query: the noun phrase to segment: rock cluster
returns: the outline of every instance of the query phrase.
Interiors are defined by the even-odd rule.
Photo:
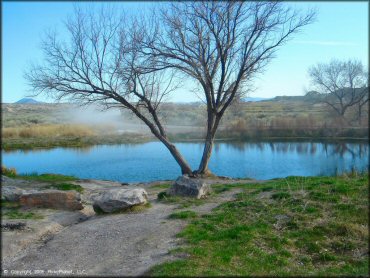
[[[2,193],[1,197],[3,201],[18,202],[23,206],[28,208],[35,207],[58,209],[71,211],[83,209],[80,194],[74,190],[66,191],[46,189],[39,186],[34,187],[26,186],[23,189],[24,181],[12,179],[2,176]],[[122,188],[122,184],[116,183],[106,182],[100,181],[95,182],[86,180],[81,183],[88,188],[83,196],[86,204],[91,204],[96,212],[113,213],[111,212],[122,211],[137,205],[145,205],[148,201],[148,197],[147,193],[144,189],[136,187],[126,187]]]

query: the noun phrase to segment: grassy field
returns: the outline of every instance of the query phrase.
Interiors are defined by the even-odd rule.
[[[214,210],[211,214],[200,216],[190,210],[175,212],[170,218],[188,221],[188,225],[178,236],[184,240],[183,246],[171,251],[183,258],[154,267],[149,274],[155,276],[231,276],[235,275],[252,276],[324,276],[343,275],[367,276],[369,259],[368,204],[368,174],[359,175],[355,174],[336,177],[291,177],[273,180],[263,184],[236,185],[243,188],[236,201],[225,203]],[[218,190],[226,191],[234,186],[218,186]]]
[[[33,149],[42,148],[44,149],[58,147],[77,147],[79,148],[84,147],[88,147],[96,145],[128,144],[137,144],[147,142],[155,139],[151,136],[139,134],[120,134],[122,135],[114,134],[107,136],[102,135],[92,136],[56,136],[44,137],[12,138],[2,138],[2,150],[9,151],[19,149]]]

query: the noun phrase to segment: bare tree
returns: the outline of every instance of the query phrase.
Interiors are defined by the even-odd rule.
[[[326,64],[320,63],[315,66],[312,66],[309,70],[309,74],[311,81],[315,88],[321,95],[320,101],[321,101],[331,107],[339,116],[343,117],[348,109],[349,108],[358,105],[359,113],[359,117],[361,117],[361,112],[362,108],[368,101],[369,96],[368,85],[368,76],[361,62],[356,60],[341,61],[333,59],[332,61]]]
[[[196,173],[201,174],[209,174],[208,164],[211,154],[215,135],[221,119],[226,110],[237,96],[244,93],[248,88],[247,83],[268,64],[278,48],[303,27],[313,21],[315,13],[311,10],[306,14],[301,14],[280,2],[215,1],[185,2],[176,2],[165,6],[158,15],[156,13],[149,25],[153,28],[141,27],[146,32],[142,37],[143,53],[154,57],[162,68],[174,68],[196,81],[199,85],[207,105],[207,129],[203,154],[199,167]]]
[[[364,94],[364,97],[358,102],[357,109],[358,109],[357,114],[357,119],[359,123],[360,126],[362,122],[362,120],[363,108],[367,106],[364,105],[367,105],[369,101],[369,96],[368,87],[367,89],[367,94]],[[366,110],[365,111],[366,113]],[[367,111],[368,113],[368,110]]]
[[[249,90],[248,82],[268,64],[278,48],[303,27],[313,21],[314,11],[303,15],[287,7],[282,2],[187,2],[167,4],[157,17],[150,18],[148,23],[147,18],[138,18],[131,25],[122,17],[117,17],[106,10],[102,10],[99,15],[77,11],[75,17],[66,23],[70,36],[70,43],[60,42],[54,34],[50,34],[44,42],[45,65],[34,66],[25,76],[36,94],[47,93],[58,99],[67,98],[80,103],[99,102],[107,107],[122,106],[130,110],[149,127],[151,131],[169,150],[179,164],[183,174],[193,174],[188,164],[168,138],[158,115],[158,110],[163,97],[174,89],[171,76],[168,71],[175,70],[195,80],[203,93],[207,107],[207,130],[203,155],[198,169],[194,174],[209,174],[208,165],[211,154],[215,135],[222,117],[226,110],[237,97]]]
[[[43,41],[44,64],[33,66],[25,75],[35,94],[45,93],[57,99],[68,99],[82,104],[99,103],[107,108],[116,107],[123,107],[131,111],[148,126],[151,131],[168,149],[180,166],[183,174],[191,174],[192,170],[175,146],[169,140],[158,115],[158,110],[163,99],[166,95],[176,88],[173,82],[171,74],[168,70],[145,72],[143,65],[155,67],[155,61],[145,58],[138,52],[135,44],[137,33],[130,30],[136,30],[124,16],[118,16],[110,9],[102,9],[98,15],[92,12],[88,13],[77,9],[74,16],[65,23],[69,36],[69,42],[59,40],[55,34],[50,32]]]
[[[363,107],[368,108],[369,98],[369,90],[368,86],[369,78],[369,73],[367,72],[368,73],[364,73],[365,77],[366,91],[361,95],[363,95],[362,99],[358,102],[357,107],[357,119],[359,123],[360,126],[362,122]],[[368,109],[365,109],[365,111],[368,115]]]

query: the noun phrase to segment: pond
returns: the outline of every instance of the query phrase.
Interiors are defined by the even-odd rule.
[[[267,179],[290,176],[336,175],[354,169],[358,171],[367,171],[369,161],[369,151],[367,142],[345,143],[285,142],[263,142],[259,143],[243,142],[216,142],[214,148],[209,167],[214,174],[238,178],[247,177],[257,179]],[[180,175],[180,169],[166,148],[158,141],[141,144],[104,145],[81,148],[57,148],[45,150],[39,150],[2,152],[3,159],[2,164],[8,167],[15,167],[19,173],[56,173],[76,176],[82,178],[103,179],[124,182],[144,182],[158,180],[174,179]],[[176,143],[176,145],[194,169],[196,169],[202,155],[203,143]]]

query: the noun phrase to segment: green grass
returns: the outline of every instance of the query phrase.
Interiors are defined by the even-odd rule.
[[[21,206],[19,202],[11,202],[2,200],[1,203],[1,214],[3,218],[8,219],[41,219],[44,217],[43,216],[37,213],[33,212],[25,211],[21,209]]]
[[[43,216],[34,212],[24,212],[16,209],[12,209],[4,212],[2,214],[3,217],[9,219],[35,219],[35,220],[39,219],[43,219]]]
[[[60,190],[66,191],[70,190],[74,190],[80,193],[83,193],[84,189],[84,188],[79,185],[67,183],[60,183],[56,184],[53,184],[48,187],[50,188]]]
[[[185,240],[184,246],[178,249],[188,254],[188,259],[181,259],[155,266],[149,274],[156,276],[231,276],[235,275],[252,276],[332,276],[337,275],[368,276],[368,221],[368,174],[356,174],[337,177],[291,177],[273,180],[264,184],[246,184],[242,193],[238,194],[236,201],[224,203],[209,214],[201,217],[186,217],[190,223],[178,236]]]
[[[5,169],[9,171],[3,171],[7,176],[13,178],[27,180],[32,181],[36,181],[40,182],[49,183],[45,188],[60,190],[64,191],[73,190],[83,194],[84,188],[79,185],[68,183],[68,181],[74,181],[78,179],[77,177],[58,174],[43,174],[33,173],[17,175],[15,169],[12,169],[15,171],[10,171],[5,167],[2,167],[2,171]]]
[[[2,200],[1,203],[1,207],[2,209],[6,209],[19,208],[20,207],[20,203],[18,202],[14,202]]]
[[[1,214],[3,218],[8,219],[35,219],[35,220],[44,218],[43,217],[43,216],[35,212],[25,211],[21,209],[21,206],[19,202],[13,202],[1,200]]]
[[[212,194],[219,194],[223,192],[225,192],[237,187],[244,186],[241,184],[213,184],[211,185],[212,189]]]
[[[204,204],[206,201],[206,199],[197,199],[192,197],[174,196],[170,196],[164,191],[161,192],[157,194],[157,199],[161,202],[169,204],[177,204],[179,209],[183,208],[187,208],[193,206],[198,206]]]
[[[28,174],[24,174],[16,176],[16,178],[33,181],[48,182],[60,182],[73,181],[78,179],[77,177],[65,175],[57,174],[47,174],[30,173]]]
[[[186,210],[184,211],[176,212],[169,215],[168,219],[186,219],[193,218],[197,217],[197,213],[193,211]]]

